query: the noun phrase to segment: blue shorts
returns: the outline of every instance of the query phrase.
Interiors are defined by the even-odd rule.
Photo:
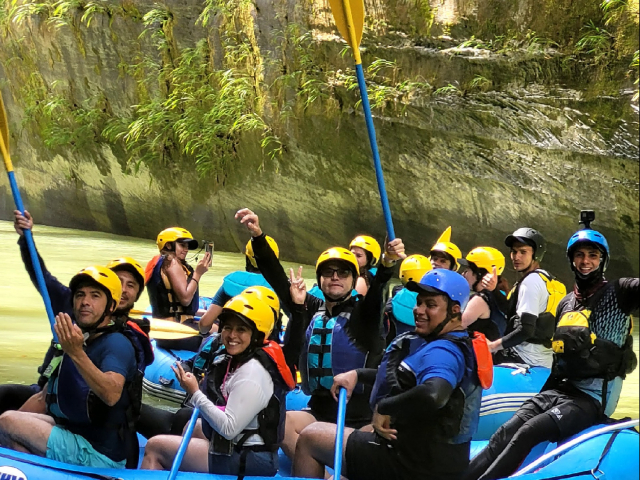
[[[83,437],[58,426],[54,426],[48,439],[47,443],[46,458],[70,464],[88,467],[125,469],[126,460],[117,462],[96,451],[90,443]]]

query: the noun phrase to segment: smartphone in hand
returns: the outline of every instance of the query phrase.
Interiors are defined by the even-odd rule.
[[[214,242],[212,241],[206,241],[204,242],[205,246],[205,254],[208,253],[210,254],[210,259],[209,266],[213,265],[212,264],[212,257],[214,249]]]

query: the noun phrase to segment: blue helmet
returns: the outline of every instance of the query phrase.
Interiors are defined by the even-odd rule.
[[[412,281],[407,283],[406,288],[412,291],[419,293],[428,292],[446,295],[451,301],[459,303],[462,311],[464,310],[469,300],[470,290],[469,283],[463,276],[456,272],[450,270],[436,269],[426,273],[419,282]]]
[[[590,229],[578,230],[568,241],[566,253],[572,269],[574,269],[573,264],[573,257],[574,251],[581,243],[590,243],[600,250],[603,255],[603,260],[600,268],[604,273],[609,265],[610,257],[609,245],[605,237],[600,232]]]

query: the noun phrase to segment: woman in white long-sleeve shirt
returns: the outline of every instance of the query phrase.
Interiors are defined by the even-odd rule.
[[[248,290],[226,302],[219,319],[222,346],[200,386],[195,377],[178,366],[174,371],[183,387],[191,397],[189,402],[201,412],[203,432],[206,438],[194,438],[190,441],[181,466],[182,471],[233,475],[274,476],[278,469],[278,447],[284,434],[285,396],[296,385],[281,349],[275,342],[265,342],[274,326],[274,312],[266,303]],[[182,438],[177,436],[159,435],[147,442],[142,469],[169,470]]]

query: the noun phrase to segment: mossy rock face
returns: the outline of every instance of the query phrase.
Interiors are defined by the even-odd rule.
[[[539,228],[551,244],[544,265],[569,283],[571,275],[563,252],[582,208],[593,208],[599,217],[595,226],[608,237],[613,253],[610,276],[638,275],[638,115],[630,103],[630,95],[618,93],[634,84],[623,61],[605,79],[596,67],[567,61],[562,54],[516,52],[500,54],[483,51],[451,51],[451,47],[472,36],[485,39],[531,30],[564,46],[573,43],[586,19],[600,15],[595,2],[562,0],[475,1],[437,0],[426,6],[422,1],[380,0],[367,3],[370,28],[365,36],[364,64],[369,65],[379,57],[396,62],[398,82],[417,79],[436,87],[453,84],[453,94],[415,93],[376,109],[374,116],[396,232],[404,239],[410,253],[426,253],[444,228],[453,225],[453,239],[465,252],[481,243],[502,248],[504,236],[523,225]],[[284,153],[272,160],[264,156],[258,133],[244,134],[234,147],[236,155],[221,178],[199,177],[191,157],[171,154],[165,164],[142,165],[137,173],[122,173],[130,167],[121,143],[85,137],[83,147],[59,145],[51,149],[30,120],[24,85],[37,74],[44,84],[64,83],[71,102],[78,105],[98,99],[105,118],[123,117],[148,94],[125,68],[142,54],[166,67],[181,52],[207,37],[213,63],[224,66],[224,41],[216,24],[208,29],[196,24],[202,1],[165,1],[171,15],[171,29],[164,28],[168,49],[159,52],[150,33],[142,37],[142,17],[154,7],[154,2],[123,2],[118,15],[97,15],[89,28],[78,20],[74,27],[50,28],[43,17],[33,18],[23,25],[11,25],[0,55],[0,85],[10,118],[12,149],[18,180],[28,208],[39,223],[152,238],[166,226],[183,225],[198,238],[214,238],[217,250],[242,251],[248,235],[234,219],[234,212],[245,206],[259,212],[264,230],[278,240],[284,258],[312,264],[321,250],[346,243],[356,234],[366,232],[383,240],[385,231],[364,121],[355,94],[338,85],[328,99],[303,106],[304,98],[295,92],[264,89],[257,98],[268,118],[273,105],[291,100],[293,116],[276,126],[285,141]],[[313,29],[313,47],[309,52],[318,68],[348,69],[350,61],[334,31],[326,1],[256,2],[237,25],[253,49],[251,65],[261,64],[265,84],[295,64],[290,51],[279,51],[273,43],[286,22],[298,22]],[[10,219],[13,208],[8,182],[0,179],[0,218]],[[469,86],[479,76],[492,86],[483,90]],[[152,91],[164,88],[159,72],[148,86]],[[434,38],[442,32],[455,38]]]

